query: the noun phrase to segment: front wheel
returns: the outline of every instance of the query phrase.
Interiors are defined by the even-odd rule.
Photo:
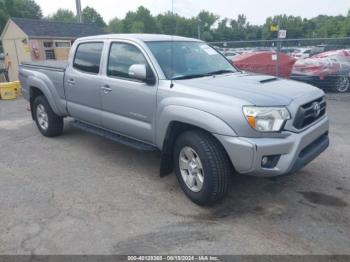
[[[44,96],[40,96],[36,97],[33,103],[33,108],[32,108],[34,115],[35,121],[40,132],[45,136],[50,137],[54,137],[62,134],[63,130],[63,118],[55,114],[52,109],[47,100]]]
[[[210,205],[222,199],[228,191],[231,183],[232,167],[229,159],[222,145],[211,135],[202,131],[189,131],[180,135],[176,142],[174,150],[174,157],[175,171],[180,185],[185,194],[189,198],[195,203],[199,205]]]

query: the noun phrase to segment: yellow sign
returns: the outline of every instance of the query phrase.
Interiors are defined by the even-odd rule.
[[[277,32],[279,29],[278,25],[271,25],[270,30],[272,32]]]
[[[24,51],[26,54],[30,54],[30,47],[28,45],[24,45]]]

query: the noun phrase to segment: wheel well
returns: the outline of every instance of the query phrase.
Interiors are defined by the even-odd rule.
[[[30,104],[32,119],[35,120],[35,115],[33,109],[33,104],[36,97],[40,96],[44,96],[43,92],[38,88],[36,87],[30,87]]]
[[[203,132],[210,133],[204,129],[201,128],[193,125],[181,122],[175,121],[174,121],[169,124],[165,137],[163,144],[161,157],[160,172],[160,176],[163,177],[169,174],[173,171],[173,150],[175,142],[178,137],[178,136],[187,131],[192,130],[199,130]]]

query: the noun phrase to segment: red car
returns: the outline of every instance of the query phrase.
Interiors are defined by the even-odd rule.
[[[309,83],[324,89],[326,89],[338,92],[345,92],[349,91],[350,87],[350,50],[337,50],[322,53],[315,55],[309,58],[298,60],[294,65],[292,72],[291,79],[297,80]]]
[[[247,53],[233,57],[232,61],[236,67],[237,67],[241,70],[257,73],[270,75],[283,77],[287,78],[290,77],[291,71],[296,59],[287,55],[283,53],[279,53],[272,51],[261,51],[255,52]]]

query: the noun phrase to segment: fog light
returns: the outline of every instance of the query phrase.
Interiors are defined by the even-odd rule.
[[[263,167],[266,166],[269,160],[267,156],[266,156],[262,158],[261,164]]]
[[[270,169],[275,168],[279,160],[281,155],[273,155],[269,156],[263,156],[261,161],[261,165],[263,168],[267,168]]]

